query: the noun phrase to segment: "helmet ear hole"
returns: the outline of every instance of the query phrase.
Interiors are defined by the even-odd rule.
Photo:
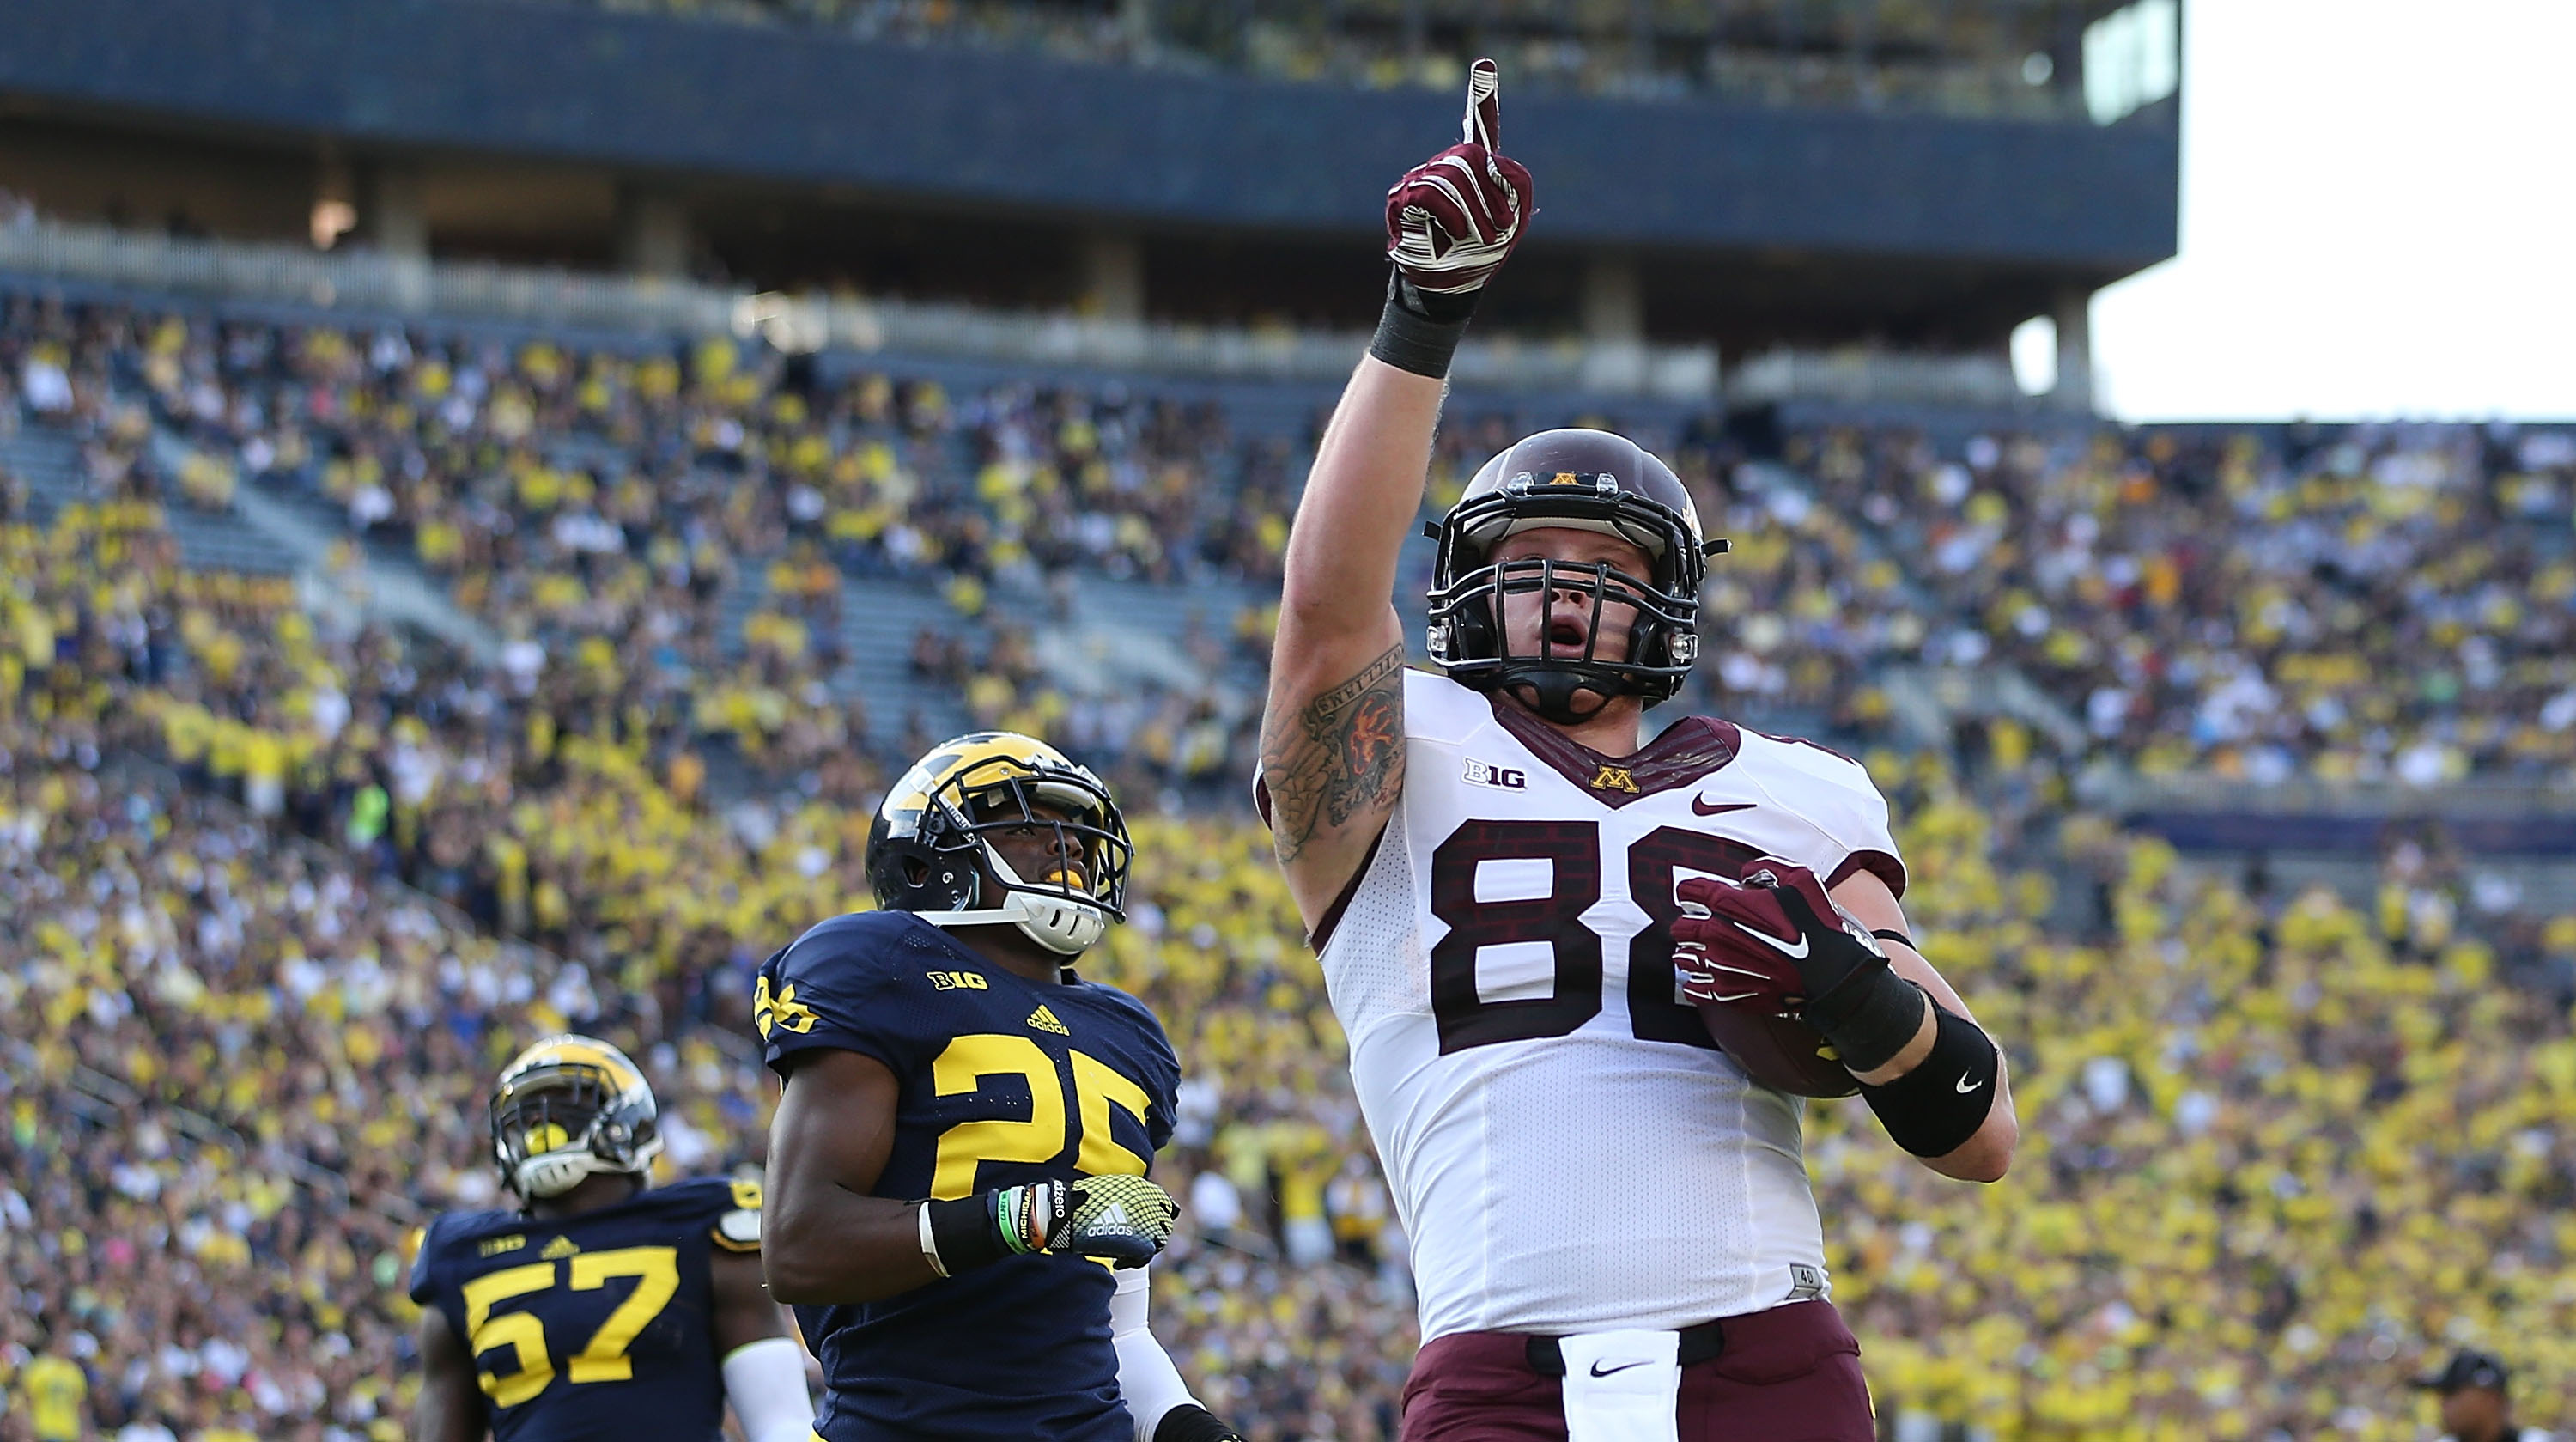
[[[911,885],[920,886],[928,882],[930,874],[929,866],[925,860],[916,856],[904,858],[901,864],[906,879]]]
[[[1480,603],[1472,603],[1458,609],[1453,619],[1458,628],[1458,653],[1473,656],[1496,654],[1500,631],[1496,613],[1501,603],[1499,592]]]

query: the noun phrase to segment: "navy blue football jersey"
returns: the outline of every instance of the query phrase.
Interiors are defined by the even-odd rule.
[[[625,1202],[572,1216],[544,1220],[510,1209],[443,1214],[425,1229],[408,1290],[415,1304],[439,1309],[471,1351],[496,1442],[582,1442],[649,1437],[711,1442],[721,1436],[725,1398],[713,1322],[711,1250],[757,1251],[760,1196],[757,1184],[710,1178],[645,1190]]]
[[[755,1014],[770,1065],[786,1076],[799,1053],[818,1048],[856,1051],[883,1062],[899,1081],[894,1143],[873,1194],[899,1200],[962,1198],[985,1189],[1088,1175],[1142,1174],[1172,1129],[1179,1073],[1172,1047],[1150,1009],[1117,989],[1086,981],[1028,982],[906,912],[867,912],[825,921],[766,962],[755,988]],[[795,1309],[829,1384],[815,1429],[828,1442],[926,1437],[1130,1440],[1134,1428],[1119,1398],[1108,1311],[1114,1280],[1107,1266],[1073,1255],[1016,1255],[875,1303]]]

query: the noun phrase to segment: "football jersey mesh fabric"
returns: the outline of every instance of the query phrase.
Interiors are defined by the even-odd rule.
[[[1407,780],[1387,830],[1321,953],[1328,988],[1350,1042],[1353,1078],[1412,1244],[1424,1340],[1460,1331],[1582,1332],[1621,1327],[1671,1329],[1775,1306],[1812,1291],[1825,1272],[1820,1224],[1802,1163],[1799,1100],[1752,1082],[1712,1041],[1674,991],[1668,931],[1676,877],[1704,873],[1732,880],[1752,858],[1776,854],[1832,876],[1861,865],[1904,882],[1882,801],[1858,764],[1825,751],[1693,717],[1634,757],[1613,761],[1524,743],[1481,694],[1419,672],[1406,677]]]

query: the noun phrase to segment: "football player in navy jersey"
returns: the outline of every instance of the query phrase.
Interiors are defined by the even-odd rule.
[[[1173,1127],[1178,1063],[1157,1018],[1132,996],[1076,975],[1072,963],[1119,919],[1132,848],[1117,807],[1100,780],[1041,741],[989,731],[938,745],[893,786],[875,819],[866,862],[880,910],[827,920],[766,961],[755,987],[755,1022],[783,1089],[771,1136],[769,1228],[763,1258],[773,1296],[793,1305],[828,1382],[815,1431],[826,1442],[922,1438],[1047,1438],[1054,1442],[1219,1442],[1237,1435],[1197,1403],[1146,1327],[1146,1267],[1170,1235],[1175,1203],[1144,1174]]]
[[[813,1418],[801,1349],[763,1288],[760,1266],[762,1191],[756,1183],[707,1178],[650,1188],[649,1167],[661,1148],[655,1097],[639,1069],[613,1044],[564,1034],[529,1046],[501,1073],[490,1101],[490,1126],[501,1175],[519,1208],[442,1214],[424,1232],[409,1290],[424,1310],[418,1340],[425,1375],[412,1429],[418,1442],[584,1442],[645,1437],[711,1442],[722,1436],[728,1398],[748,1442],[805,1442]]]

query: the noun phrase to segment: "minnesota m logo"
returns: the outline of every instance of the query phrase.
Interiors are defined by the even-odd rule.
[[[1618,790],[1632,795],[1640,793],[1629,768],[1604,764],[1599,767],[1598,773],[1589,784],[1592,789],[1603,790]]]

